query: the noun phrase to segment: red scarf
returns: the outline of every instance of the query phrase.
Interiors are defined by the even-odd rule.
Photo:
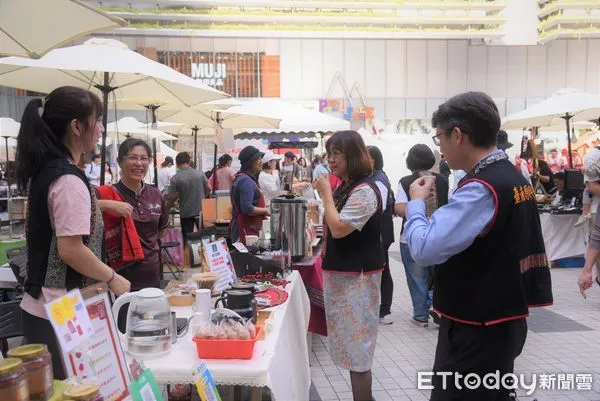
[[[105,240],[107,256],[107,264],[115,270],[119,270],[136,261],[144,260],[144,254],[132,216],[124,218],[112,212],[108,211],[102,213],[103,217],[105,234]],[[124,202],[122,198],[114,187],[110,186],[98,186],[101,200],[111,200]]]

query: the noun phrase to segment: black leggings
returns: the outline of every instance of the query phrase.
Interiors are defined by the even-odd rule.
[[[67,378],[64,369],[60,350],[58,342],[51,324],[48,320],[32,315],[21,309],[22,315],[24,336],[28,344],[36,343],[37,344],[46,344],[50,353],[51,352],[54,377],[55,380],[63,380]]]

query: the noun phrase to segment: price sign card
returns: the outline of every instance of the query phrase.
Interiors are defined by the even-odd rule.
[[[209,371],[204,361],[201,361],[193,366],[193,376],[198,393],[200,396],[202,401],[222,401],[215,384]]]
[[[214,291],[221,292],[229,287],[230,283],[234,282],[236,278],[233,263],[225,240],[220,240],[212,243],[206,242],[204,246],[207,263],[211,271],[219,273],[219,277],[214,287]]]
[[[87,309],[84,303],[82,295],[79,289],[75,289],[62,297],[51,302],[45,305],[46,312],[53,327],[63,353],[69,352],[91,337],[94,331]]]
[[[150,370],[146,368],[138,377],[136,380],[132,381],[129,387],[131,396],[133,401],[164,401],[160,390]]]

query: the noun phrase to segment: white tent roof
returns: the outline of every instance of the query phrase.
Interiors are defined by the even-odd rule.
[[[279,129],[251,129],[237,130],[236,133],[245,132],[260,132],[271,133],[294,132],[321,132],[345,130],[350,129],[350,122],[299,106],[281,100],[276,98],[261,98],[244,102],[242,106],[234,106],[227,110],[230,112],[235,112],[242,109],[244,113],[254,113],[281,119]]]

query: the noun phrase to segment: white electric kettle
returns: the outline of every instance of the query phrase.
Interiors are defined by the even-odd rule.
[[[156,288],[145,288],[136,292],[127,293],[120,296],[113,305],[113,315],[117,321],[120,310],[125,304],[129,304],[125,334],[119,331],[120,337],[124,338],[127,350],[130,354],[140,356],[159,355],[168,352],[171,347],[171,334],[172,328],[169,302],[164,292]]]

